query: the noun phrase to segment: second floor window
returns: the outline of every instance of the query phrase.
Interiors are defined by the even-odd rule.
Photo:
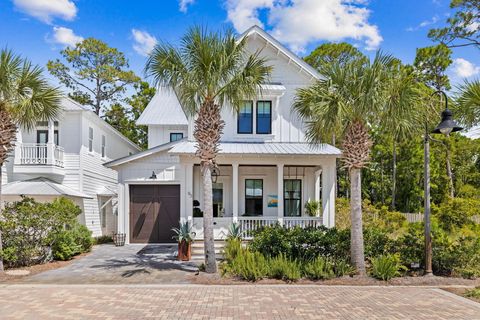
[[[89,140],[88,142],[89,152],[93,152],[93,128],[89,127]]]
[[[245,101],[242,106],[241,106],[238,114],[237,133],[242,134],[252,134],[253,132],[253,101]]]
[[[103,159],[105,156],[106,158],[106,139],[104,135],[102,135],[102,146],[101,151]]]
[[[178,141],[179,140],[183,139],[183,133],[170,133],[170,142]]]
[[[271,114],[272,112],[271,101],[257,101],[256,120],[256,133],[259,134],[271,134]]]

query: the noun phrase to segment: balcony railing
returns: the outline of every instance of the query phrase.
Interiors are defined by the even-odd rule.
[[[51,165],[60,167],[64,167],[64,149],[61,147],[56,145],[45,143],[23,143],[17,147],[20,154],[16,154],[16,157],[19,157],[19,161],[16,161],[16,164],[25,165]]]

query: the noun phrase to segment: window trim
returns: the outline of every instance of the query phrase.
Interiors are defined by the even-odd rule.
[[[102,158],[106,158],[106,136],[104,135],[102,135],[102,139],[101,154]]]
[[[184,138],[184,136],[183,132],[170,132],[169,137],[170,135],[170,142],[178,141]],[[181,138],[176,140],[172,140],[172,136],[174,135],[181,135]]]
[[[250,122],[250,126],[251,130],[248,132],[240,132],[240,112],[241,111],[237,112],[237,134],[242,134],[240,135],[249,134],[253,134],[254,128],[253,123],[254,125],[254,105],[255,105],[253,100],[245,100],[244,103],[249,102],[250,102],[251,118]]]
[[[245,215],[252,216],[263,216],[264,214],[264,210],[263,206],[264,202],[263,200],[264,192],[264,181],[263,179],[253,178],[246,178],[244,181],[244,193],[245,211]],[[261,187],[262,192],[261,196],[248,196],[247,193],[247,181],[257,181],[261,181],[261,183],[262,189]],[[261,213],[257,215],[256,213],[250,214],[247,213],[247,200],[261,200],[262,205],[261,206]],[[255,182],[254,183],[254,188],[255,186]]]
[[[283,186],[283,194],[284,216],[286,217],[301,217],[302,215],[302,209],[303,189],[303,180],[298,178],[292,179],[293,178],[289,178],[282,180],[284,181]],[[291,198],[287,199],[285,196],[286,190],[286,182],[288,182],[289,181],[299,181],[300,183],[300,191],[299,189],[300,198]],[[291,200],[295,201],[299,201],[300,206],[299,210],[299,214],[294,216],[289,215],[287,216],[285,210],[286,206],[286,202]]]
[[[256,112],[255,110],[256,118],[256,134],[265,135],[273,134],[272,133],[272,100],[257,100],[256,103]],[[269,130],[268,132],[263,132],[259,133],[259,121],[258,123],[259,116],[258,118],[259,112],[259,108],[258,107],[259,103],[266,103],[264,102],[269,102],[270,115]]]
[[[89,127],[88,138],[88,149],[90,153],[93,153],[93,149],[94,131],[92,127]]]

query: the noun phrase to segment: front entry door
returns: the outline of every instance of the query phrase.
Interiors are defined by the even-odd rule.
[[[135,243],[163,243],[176,242],[173,238],[174,233],[171,229],[179,226],[180,212],[180,185],[130,185],[130,242]]]

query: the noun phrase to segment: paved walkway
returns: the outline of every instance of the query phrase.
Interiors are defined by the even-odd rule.
[[[405,287],[339,287],[282,285],[272,286],[195,286],[191,285],[151,286],[146,285],[114,286],[87,285],[83,286],[25,285],[0,285],[0,319],[143,319],[147,318],[168,319],[417,319],[480,319],[480,304],[473,302],[438,289]]]
[[[105,245],[95,246],[90,254],[74,261],[69,265],[58,269],[54,269],[25,278],[22,282],[49,284],[144,284],[179,284],[190,283],[189,278],[199,269],[194,262],[181,262],[176,260],[175,253],[177,245],[129,245],[121,247],[107,244]]]

